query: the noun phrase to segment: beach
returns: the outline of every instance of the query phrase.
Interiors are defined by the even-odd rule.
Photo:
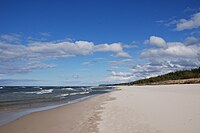
[[[169,85],[135,86],[119,86],[117,91],[96,96],[80,102],[48,110],[32,113],[0,127],[0,132],[3,133],[124,133],[194,133],[200,133],[200,84],[185,84],[183,85]]]

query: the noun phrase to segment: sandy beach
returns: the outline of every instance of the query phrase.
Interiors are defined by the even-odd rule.
[[[111,95],[115,100],[108,102],[103,106],[105,109],[101,115],[102,120],[99,125],[99,129],[100,133],[120,133],[124,132],[129,133],[199,133],[200,131],[200,85],[162,85],[160,86],[147,86],[121,87],[122,91],[116,92]]]
[[[200,84],[192,84],[190,85],[169,85],[147,86],[123,86],[117,87],[121,90],[101,95],[73,104],[56,108],[54,109],[38,112],[19,118],[19,119],[0,127],[0,132],[3,133],[93,133],[157,133],[200,133]]]

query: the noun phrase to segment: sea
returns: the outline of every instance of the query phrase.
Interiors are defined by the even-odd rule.
[[[35,112],[54,108],[72,103],[78,102],[88,98],[94,96],[106,93],[113,91],[113,87],[95,86],[0,86],[0,125],[3,125],[16,119],[25,115]]]

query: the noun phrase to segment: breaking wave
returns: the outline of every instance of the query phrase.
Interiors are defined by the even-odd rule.
[[[75,89],[71,88],[63,88],[60,90],[66,90],[71,91],[75,91]]]
[[[40,91],[26,92],[18,92],[18,93],[31,94],[38,94],[38,95],[52,93],[53,91],[53,89],[44,90],[40,89]]]
[[[70,95],[81,95],[91,93],[89,92],[80,92],[76,93],[70,93]]]

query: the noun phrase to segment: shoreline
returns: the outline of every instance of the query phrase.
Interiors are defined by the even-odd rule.
[[[107,132],[112,133],[120,133],[124,132],[129,133],[137,132],[142,133],[179,133],[177,132],[186,133],[200,133],[200,126],[199,128],[200,121],[200,84],[185,84],[183,85],[166,85],[158,86],[160,85],[140,86],[116,86],[119,91],[115,91],[111,93],[107,93],[97,96],[72,104],[48,110],[32,113],[0,127],[0,132],[3,133],[48,133],[53,133],[57,132],[62,133],[103,133]]]
[[[56,108],[43,111],[36,112],[23,116],[18,119],[11,122],[7,124],[0,126],[0,132],[3,133],[27,133],[27,132],[31,133],[46,132],[50,133],[61,132],[68,132],[72,133],[81,132],[85,133],[92,132],[96,132],[97,128],[97,122],[100,118],[99,116],[99,112],[102,108],[101,107],[102,103],[110,100],[109,97],[110,93],[107,93],[93,97],[87,99],[79,102],[67,105],[61,106]]]
[[[2,126],[21,118],[22,117],[29,115],[33,113],[49,110],[57,108],[64,106],[67,106],[71,104],[75,104],[79,102],[83,101],[96,96],[100,95],[102,94],[96,94],[98,95],[85,96],[87,97],[80,98],[70,101],[66,103],[60,104],[51,105],[47,106],[41,106],[32,108],[16,109],[5,110],[1,110],[0,115],[1,120],[0,121],[0,126]]]

